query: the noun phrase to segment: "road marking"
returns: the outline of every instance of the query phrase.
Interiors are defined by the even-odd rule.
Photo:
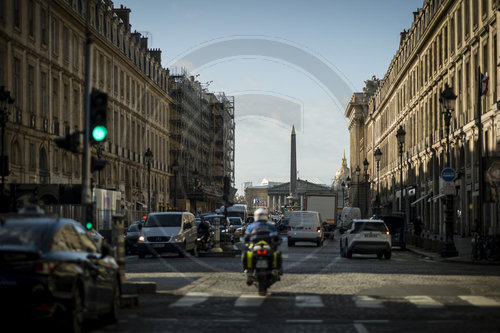
[[[431,298],[432,297],[426,296],[408,296],[404,298],[419,308],[438,308],[443,307],[443,304],[436,301]]]
[[[299,323],[310,324],[319,323],[323,323],[323,320],[305,319],[289,319],[285,321],[287,322],[285,323]]]
[[[461,299],[475,306],[484,307],[495,307],[500,306],[500,303],[493,299],[487,297],[481,296],[457,296]]]
[[[316,295],[299,295],[295,297],[295,305],[298,307],[323,307],[324,305],[322,301],[320,296]]]
[[[387,323],[390,321],[386,319],[382,319],[380,320],[354,320],[354,323],[369,324],[376,324]]]
[[[261,305],[266,297],[267,296],[262,296],[255,294],[243,294],[236,300],[235,305],[237,307],[257,307]]]
[[[170,307],[189,307],[203,302],[208,298],[210,294],[206,293],[194,292],[190,292],[170,305]]]
[[[381,308],[382,306],[382,301],[369,296],[354,296],[354,300],[356,304],[357,307],[364,308]]]
[[[366,328],[362,323],[354,323],[354,328],[355,328],[357,333],[369,333],[369,332]]]
[[[216,319],[214,320],[212,319],[213,322],[230,323],[251,322],[249,321],[251,320],[243,319]]]

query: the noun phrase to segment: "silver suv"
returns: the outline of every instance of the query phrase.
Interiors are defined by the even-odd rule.
[[[381,220],[370,220],[354,219],[350,229],[349,229],[341,236],[340,243],[340,255],[343,257],[351,258],[353,253],[364,254],[376,254],[378,258],[382,258],[383,255],[386,259],[391,259],[391,250],[392,244],[390,232],[385,223]]]
[[[197,231],[195,219],[194,215],[188,212],[160,212],[158,213],[150,213],[144,223],[139,225],[141,232],[138,241],[137,251],[140,258],[144,258],[146,254],[151,254],[156,255],[165,252],[177,252],[182,258],[188,250],[193,255],[197,255],[197,249],[196,245]]]

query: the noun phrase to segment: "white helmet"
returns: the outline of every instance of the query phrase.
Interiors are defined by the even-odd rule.
[[[267,222],[268,220],[268,215],[267,210],[263,208],[258,208],[254,213],[254,220],[257,221],[263,221]]]

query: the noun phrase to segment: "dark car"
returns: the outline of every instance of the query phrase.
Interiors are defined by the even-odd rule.
[[[125,244],[126,254],[135,253],[137,253],[137,244],[140,234],[141,233],[138,225],[139,225],[140,221],[134,221],[129,227],[125,236]]]
[[[20,326],[49,324],[54,327],[53,323],[58,321],[57,326],[63,326],[65,332],[81,332],[84,321],[89,318],[99,318],[108,322],[116,322],[120,300],[120,281],[119,268],[114,258],[108,255],[110,247],[104,246],[101,252],[81,224],[73,220],[53,217],[0,217],[0,313],[12,323],[16,322]]]
[[[379,219],[383,221],[387,226],[391,234],[392,240],[392,247],[399,247],[403,250],[406,249],[406,236],[407,226],[405,217],[401,215],[374,215],[373,219]]]

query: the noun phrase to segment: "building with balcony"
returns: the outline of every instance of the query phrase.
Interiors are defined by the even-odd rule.
[[[380,207],[384,213],[404,212],[411,223],[416,216],[421,216],[426,232],[444,235],[444,197],[440,181],[441,172],[446,167],[452,167],[458,175],[453,182],[453,223],[455,232],[467,236],[476,230],[486,234],[498,234],[500,226],[498,191],[498,179],[494,176],[500,153],[500,116],[498,100],[498,68],[499,0],[427,0],[414,13],[414,19],[410,29],[400,34],[400,45],[383,79],[377,82],[375,91],[368,94],[355,93],[344,114],[349,118],[351,179],[356,180],[353,170],[358,166],[362,168],[363,159],[368,160],[369,187],[359,189],[370,192],[369,198],[380,188]],[[448,137],[440,97],[447,84],[457,97],[453,104]],[[489,76],[488,89],[484,96],[479,94],[480,72]],[[382,154],[379,161],[379,175],[377,178],[377,161],[374,154],[378,147]],[[357,191],[351,187],[349,197]],[[397,138],[405,139],[400,143]]]

